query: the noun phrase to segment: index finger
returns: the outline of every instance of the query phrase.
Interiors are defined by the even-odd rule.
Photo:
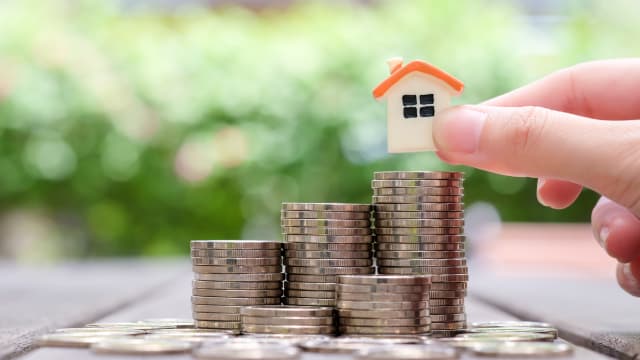
[[[581,64],[555,72],[537,81],[508,93],[487,101],[485,104],[495,106],[539,106],[555,110],[592,118],[607,120],[624,120],[640,118],[640,94],[637,90],[640,83],[640,59],[620,59],[589,62]]]

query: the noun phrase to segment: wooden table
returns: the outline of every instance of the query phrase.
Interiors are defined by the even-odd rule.
[[[190,317],[191,270],[187,258],[160,261],[140,260],[111,260],[69,263],[53,266],[29,267],[0,262],[0,358],[18,358],[31,360],[93,358],[106,358],[91,353],[85,349],[34,348],[33,341],[37,336],[61,327],[79,326],[96,321],[127,321],[161,317]],[[555,272],[543,271],[544,255],[550,251],[549,247],[541,249],[539,271],[528,262],[524,268],[499,267],[491,256],[480,256],[491,249],[478,245],[472,251],[470,270],[470,295],[467,299],[468,321],[505,320],[519,319],[547,321],[559,326],[561,337],[577,345],[572,359],[605,359],[606,355],[633,360],[640,351],[640,301],[620,291],[611,277],[578,276],[571,271]],[[162,356],[173,359],[189,359],[188,355]],[[520,225],[514,225],[503,230],[507,235]],[[510,241],[509,236],[491,244],[499,247],[502,241]],[[542,226],[527,230],[533,232],[550,229]],[[308,355],[306,359],[325,358],[330,356]],[[510,255],[503,254],[504,263],[509,264]],[[549,240],[549,234],[545,234],[545,241]],[[529,243],[525,248],[531,251]],[[331,357],[336,359],[349,357]]]

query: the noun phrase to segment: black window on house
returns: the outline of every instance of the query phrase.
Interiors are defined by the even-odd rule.
[[[434,94],[423,94],[419,95],[403,95],[402,98],[403,111],[403,115],[405,119],[411,118],[424,117],[432,117],[435,115],[434,100]]]

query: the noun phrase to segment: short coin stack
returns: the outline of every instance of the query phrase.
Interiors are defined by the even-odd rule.
[[[287,280],[285,284],[285,303],[289,305],[312,306],[335,306],[335,284],[337,275],[356,274],[373,274],[371,245],[373,240],[370,218],[371,204],[321,203],[282,203],[281,221],[285,244],[284,262],[286,266]]]
[[[430,295],[431,305],[432,328],[434,335],[449,336],[466,327],[466,320],[464,308],[468,276],[468,271],[464,249],[464,225],[462,173],[456,172],[376,172],[372,181],[376,240],[376,255],[379,274],[405,275],[410,274],[431,274],[433,282]]]
[[[339,276],[336,291],[339,330],[341,334],[350,335],[417,335],[430,333],[431,318],[429,312],[429,297],[431,278],[427,275],[413,275],[403,276],[383,275],[353,276]]]
[[[240,311],[241,307],[251,305],[277,305],[281,303],[283,277],[281,259],[281,242],[275,241],[211,240],[197,240],[191,242],[191,255],[195,277],[193,284],[192,309],[196,327],[201,328],[240,331],[241,318]]]
[[[313,307],[278,305],[273,306],[250,306],[242,308],[241,312],[242,332],[246,334],[281,334],[304,335],[334,335],[336,330],[334,324],[333,307]]]

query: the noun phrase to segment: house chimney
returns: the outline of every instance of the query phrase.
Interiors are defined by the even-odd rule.
[[[386,61],[387,65],[388,65],[390,74],[394,74],[393,73],[401,68],[403,64],[403,58],[401,57],[393,57],[395,58],[391,58]]]

